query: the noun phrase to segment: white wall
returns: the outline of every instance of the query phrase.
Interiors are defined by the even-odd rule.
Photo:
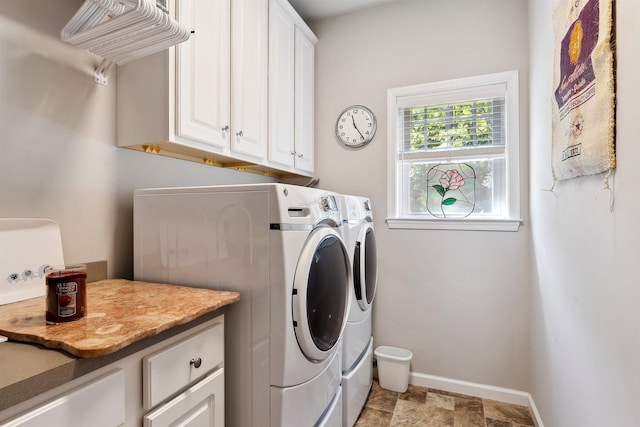
[[[634,135],[640,86],[635,83],[640,67],[636,46],[640,31],[633,18],[640,16],[640,3],[619,0],[617,17],[618,53],[617,170],[614,180],[615,210],[609,213],[609,193],[602,189],[602,175],[559,183],[556,196],[542,190],[552,186],[550,163],[550,100],[553,51],[551,16],[556,0],[529,1],[529,22],[524,0],[407,0],[353,14],[319,21],[312,26],[320,39],[317,50],[316,119],[316,158],[321,187],[370,196],[374,204],[380,256],[380,285],[374,321],[376,343],[406,347],[414,350],[413,371],[532,391],[546,427],[636,425],[635,407],[640,379],[640,342],[634,329],[640,322],[636,256],[640,251],[640,227],[632,225],[640,209],[640,198],[631,161],[640,150]],[[59,31],[82,3],[78,0],[2,0],[0,18],[0,217],[41,216],[55,219],[61,226],[67,261],[109,260],[111,277],[131,275],[131,206],[134,187],[209,184],[256,181],[259,177],[121,149],[115,147],[115,86],[94,85],[90,75],[100,59],[59,41]],[[531,215],[519,233],[500,233],[388,230],[384,222],[386,199],[386,88],[393,87],[519,68],[524,117],[527,113],[527,81],[530,75]],[[368,104],[378,115],[380,128],[374,141],[362,150],[346,151],[333,138],[334,119],[343,108],[354,103]],[[478,22],[489,22],[486,27],[462,40],[457,28],[468,29]],[[442,257],[460,249],[469,259],[463,267],[456,259]],[[531,229],[535,254],[530,275],[528,246]],[[481,262],[475,255],[493,253],[491,261]],[[409,40],[422,40],[423,48],[414,50]],[[529,30],[530,58],[527,62],[527,26]],[[526,163],[527,137],[523,138]]]
[[[194,185],[254,182],[261,179],[257,176],[116,148],[115,74],[107,87],[93,83],[93,70],[101,59],[85,51],[60,41],[60,31],[83,2],[77,0],[3,0],[0,14],[0,217],[43,217],[55,219],[61,227],[65,260],[69,262],[108,260],[110,277],[132,277],[132,197],[134,188],[156,186]]]
[[[528,390],[529,342],[529,224],[525,215],[525,225],[517,233],[389,230],[384,221],[386,213],[386,90],[390,88],[515,69],[520,71],[521,91],[521,119],[523,212],[527,212],[527,82],[528,74],[526,1],[522,0],[407,0],[316,22],[311,25],[319,39],[316,52],[316,163],[321,186],[341,192],[369,196],[373,203],[379,253],[379,286],[374,311],[375,345],[392,345],[413,350],[412,371],[504,387]],[[378,117],[378,132],[372,143],[360,150],[348,150],[338,145],[333,133],[336,118],[340,111],[351,104],[363,104],[371,107]]]
[[[640,4],[635,1],[617,1],[617,47],[618,93],[616,150],[618,166],[613,181],[615,206],[612,213],[609,209],[610,192],[603,190],[604,175],[584,177],[558,183],[555,196],[543,190],[552,187],[551,165],[551,103],[554,44],[551,17],[558,0],[529,1],[531,100],[531,217],[535,255],[533,262],[531,391],[546,427],[585,426],[638,426],[637,399],[640,382],[640,340],[636,329],[640,323],[638,273],[638,255],[640,251],[640,227],[634,225],[640,210],[637,169],[632,163],[636,155],[640,156],[637,133],[640,62],[637,45],[640,35],[637,19],[640,15]]]

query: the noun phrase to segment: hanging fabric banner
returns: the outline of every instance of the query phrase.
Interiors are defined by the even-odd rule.
[[[555,56],[554,79],[552,162],[554,178],[560,180],[612,171],[615,167],[615,97],[614,60],[612,48],[613,26],[613,0],[561,0],[554,13],[555,41],[556,51]]]

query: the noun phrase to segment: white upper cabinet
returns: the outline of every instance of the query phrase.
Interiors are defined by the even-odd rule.
[[[191,40],[177,46],[178,92],[178,133],[183,136],[209,142],[218,147],[229,149],[231,154],[245,155],[260,160],[266,158],[267,144],[267,114],[268,0],[183,0],[178,3],[178,20],[194,30]]]
[[[313,58],[316,38],[286,1],[254,0],[170,0],[169,7],[176,18],[192,32],[189,40],[167,50],[118,67],[117,86],[118,146],[219,166],[250,171],[272,176],[310,176],[313,170]]]
[[[189,40],[165,51],[118,67],[117,95],[118,109],[118,145],[223,166],[227,163],[238,164],[238,160],[260,164],[266,159],[267,144],[268,36],[268,0],[175,0],[170,3],[171,11],[181,23],[192,31]]]
[[[231,15],[232,19],[231,80],[232,94],[231,98],[232,128],[231,151],[251,156],[259,159],[265,159],[267,152],[267,134],[268,60],[268,0],[232,0]]]
[[[294,165],[297,170],[314,172],[314,71],[315,43],[317,39],[310,37],[297,26],[295,34],[295,94],[294,107],[295,129],[294,140],[295,152]]]
[[[308,175],[313,172],[314,122],[314,55],[317,39],[286,0],[271,0],[269,14],[269,161],[282,167]]]
[[[269,13],[270,19],[269,34],[269,135],[269,161],[288,167],[293,167],[295,153],[294,140],[294,79],[295,25],[287,12],[282,6],[280,2],[271,0]]]
[[[193,0],[177,2],[177,18],[181,23],[192,30],[192,35],[188,41],[177,46],[176,59],[177,77],[176,92],[177,90],[176,131],[177,135],[192,139],[224,149],[229,145],[230,117],[230,68],[229,64],[230,50],[230,7],[229,0]]]

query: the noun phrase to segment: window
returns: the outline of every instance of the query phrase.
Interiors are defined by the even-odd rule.
[[[390,228],[489,230],[517,231],[520,223],[518,114],[518,74],[514,71],[508,72],[392,89],[388,89],[388,224]]]

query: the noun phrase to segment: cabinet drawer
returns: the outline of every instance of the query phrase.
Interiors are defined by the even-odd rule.
[[[144,417],[144,427],[168,427],[177,425],[184,426],[201,426],[224,427],[224,369],[220,369],[215,372],[165,404],[159,407]]]
[[[162,350],[143,359],[143,408],[149,410],[158,404],[204,376],[223,363],[224,353],[224,327],[222,318],[219,323],[211,328],[187,338],[166,349]]]

